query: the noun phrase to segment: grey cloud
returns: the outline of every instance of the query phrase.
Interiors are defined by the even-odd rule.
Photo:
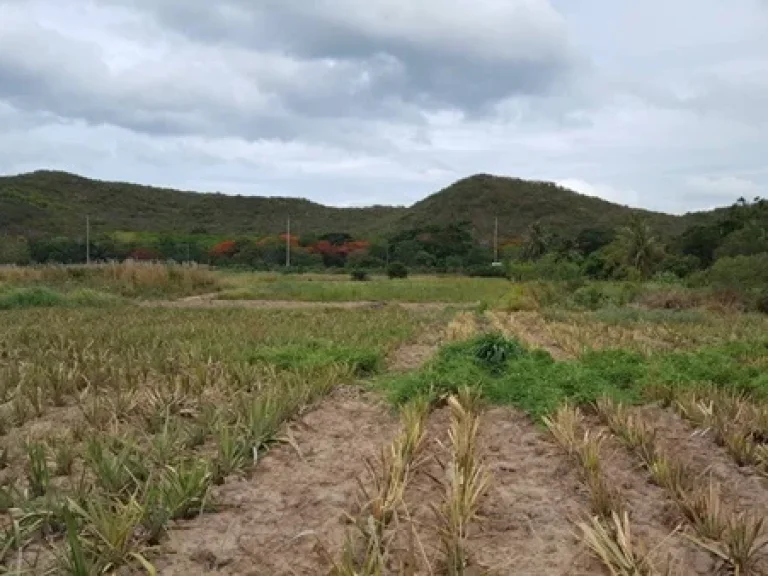
[[[402,69],[392,58],[377,55],[366,61],[297,60],[281,54],[253,52],[235,48],[206,48],[184,41],[173,44],[170,54],[150,54],[136,66],[118,73],[112,72],[95,46],[36,25],[29,25],[20,17],[0,25],[0,97],[25,110],[45,110],[64,118],[82,119],[93,124],[113,124],[142,132],[158,134],[205,134],[216,137],[236,134],[248,139],[344,138],[344,129],[354,119],[377,117],[399,118],[417,123],[421,115],[416,108],[393,96],[377,93],[383,81],[396,85]],[[153,40],[148,38],[145,50],[153,50]]]
[[[23,9],[43,0],[18,0],[5,23],[0,22],[0,97],[26,110],[47,110],[64,118],[82,119],[95,125],[105,123],[153,134],[206,134],[213,137],[237,134],[247,139],[272,138],[288,140],[300,138],[341,142],[348,138],[345,126],[362,125],[377,117],[417,125],[423,122],[422,111],[449,106],[493,116],[496,103],[511,95],[544,93],[556,83],[568,82],[569,55],[562,40],[562,26],[544,0],[497,0],[502,19],[489,24],[488,39],[476,31],[467,34],[463,17],[472,18],[472,10],[416,25],[401,19],[389,24],[372,20],[346,0],[336,9],[328,0],[314,4],[269,0],[258,4],[232,0],[216,3],[170,0],[107,0],[100,10],[113,6],[132,11],[126,49],[147,52],[134,67],[114,71],[99,44],[109,41],[108,32],[121,33],[124,27],[114,27],[95,40],[79,39],[75,29],[65,32],[36,24]],[[369,134],[363,146],[386,147],[387,143]],[[503,24],[513,18],[507,42]],[[152,25],[147,15],[154,14],[161,25]],[[71,26],[99,25],[73,20]],[[346,2],[352,17],[343,17]]]
[[[765,167],[768,84],[768,13],[751,0],[733,0],[725,10],[720,0],[612,2],[601,0],[310,0],[97,0],[0,0],[0,172],[56,167],[95,176],[186,188],[242,193],[299,195],[330,203],[375,202],[408,203],[475,171],[568,182],[609,199],[678,212],[708,206],[715,197],[727,203],[741,181],[764,190],[768,183]]]
[[[300,59],[328,58],[347,63],[365,64],[384,59],[396,63],[398,74],[381,76],[374,88],[377,95],[390,95],[424,106],[449,106],[471,111],[487,111],[488,105],[511,95],[545,93],[562,82],[573,68],[575,60],[567,44],[563,23],[545,0],[486,0],[485,5],[496,8],[483,20],[483,4],[454,0],[447,3],[424,0],[418,3],[395,1],[394,6],[400,10],[385,10],[392,1],[374,0],[364,3],[349,0],[309,2],[298,0],[267,0],[256,3],[245,0],[225,0],[215,3],[189,2],[178,0],[111,0],[154,12],[159,20],[194,41],[245,46],[258,50],[279,50]],[[394,18],[392,14],[415,11],[408,6],[421,6],[408,18]],[[369,16],[378,9],[381,13],[381,19]]]

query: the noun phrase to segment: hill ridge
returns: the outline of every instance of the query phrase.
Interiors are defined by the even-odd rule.
[[[555,183],[481,173],[464,177],[409,206],[336,207],[303,198],[280,196],[245,196],[206,191],[192,191],[97,179],[63,171],[41,169],[12,176],[0,176],[0,233],[36,236],[70,236],[82,234],[85,213],[89,214],[94,231],[179,232],[201,232],[218,235],[273,234],[283,231],[286,217],[290,215],[296,231],[301,234],[318,234],[330,232],[348,232],[360,237],[371,237],[407,229],[470,220],[477,236],[487,239],[492,235],[494,219],[498,216],[501,236],[520,236],[531,223],[538,221],[564,234],[574,234],[582,229],[597,226],[613,227],[624,223],[632,213],[643,213],[662,234],[680,233],[693,220],[706,217],[707,212],[678,216],[619,204],[570,190]]]

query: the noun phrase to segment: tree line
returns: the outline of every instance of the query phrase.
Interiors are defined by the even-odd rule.
[[[686,278],[712,270],[727,275],[751,262],[756,265],[768,259],[768,201],[759,197],[750,202],[742,198],[731,207],[718,211],[716,217],[689,228],[679,236],[661,238],[642,216],[635,215],[619,228],[586,228],[574,236],[565,236],[536,222],[530,225],[524,236],[499,239],[499,258],[508,265],[502,269],[491,266],[495,256],[493,246],[476,238],[470,222],[459,222],[442,226],[429,226],[400,231],[383,238],[356,238],[345,232],[332,232],[321,235],[242,236],[226,238],[202,234],[155,234],[120,232],[93,236],[89,248],[92,261],[126,260],[167,260],[263,270],[286,267],[286,244],[290,244],[290,262],[293,269],[340,268],[378,270],[395,261],[417,271],[465,273],[477,275],[507,275],[518,279],[547,278],[553,279],[578,276],[600,279]],[[69,264],[86,262],[85,238],[33,238],[0,236],[0,264],[60,263]]]

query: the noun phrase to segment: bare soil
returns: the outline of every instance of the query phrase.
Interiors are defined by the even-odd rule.
[[[511,408],[493,408],[485,413],[481,426],[481,438],[489,468],[493,476],[491,488],[481,507],[482,518],[476,525],[470,544],[471,558],[477,573],[489,572],[493,574],[569,575],[604,574],[604,570],[578,541],[573,523],[588,514],[588,497],[580,482],[573,464],[526,416]]]
[[[267,454],[249,479],[230,481],[216,493],[222,510],[173,527],[169,541],[153,560],[160,573],[169,576],[197,574],[260,575],[326,575],[331,567],[326,555],[339,558],[347,534],[354,534],[346,516],[357,509],[358,478],[365,478],[365,460],[390,442],[398,426],[396,418],[377,399],[360,392],[339,389],[292,425],[294,445],[279,445]],[[578,541],[572,522],[587,516],[588,498],[570,461],[524,415],[510,408],[492,408],[482,416],[480,445],[494,480],[481,508],[482,518],[472,527],[469,546],[471,564],[467,574],[536,574],[582,576],[606,573]],[[439,574],[441,553],[434,509],[442,502],[443,488],[437,480],[444,478],[449,455],[447,449],[448,409],[435,409],[428,419],[426,445],[405,497],[407,512],[399,521],[398,534],[392,548],[391,574]]]
[[[423,448],[414,461],[415,468],[406,486],[404,497],[404,505],[398,514],[398,518],[390,527],[394,537],[389,547],[390,561],[386,571],[393,576],[406,574],[410,575],[431,574],[440,563],[441,552],[436,525],[436,516],[434,507],[439,507],[443,499],[444,491],[440,481],[446,477],[444,465],[449,461],[450,455],[448,448],[448,431],[450,416],[448,408],[441,408],[431,412],[427,421]]]
[[[393,436],[398,421],[386,407],[364,393],[348,388],[340,388],[291,425],[292,444],[278,445],[265,456],[248,479],[229,481],[215,494],[222,510],[173,527],[169,541],[155,563],[160,573],[168,576],[200,574],[259,575],[317,575],[327,573],[330,567],[324,552],[335,555],[341,550],[348,528],[345,513],[353,509],[357,493],[358,479],[364,475],[366,458],[371,457]]]
[[[675,413],[650,404],[639,409],[645,418],[656,430],[658,439],[666,450],[687,467],[705,479],[710,478],[721,486],[722,500],[740,511],[747,511],[765,515],[768,511],[768,479],[760,474],[753,467],[739,467],[723,447],[718,446],[711,437],[691,428]]]
[[[420,342],[416,342],[402,345],[393,351],[388,358],[388,370],[394,372],[404,372],[417,369],[423,365],[434,356],[439,345]]]
[[[662,572],[666,566],[670,566],[674,575],[706,576],[716,572],[717,565],[712,556],[679,534],[672,535],[680,520],[675,505],[662,488],[650,483],[650,478],[640,462],[623,448],[617,441],[611,439],[605,444],[602,470],[610,485],[616,487],[623,497],[630,515],[630,520],[633,533],[643,542],[651,553],[651,559]]]

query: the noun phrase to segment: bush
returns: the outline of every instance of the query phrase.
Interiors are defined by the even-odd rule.
[[[514,340],[506,339],[503,335],[491,333],[477,337],[472,343],[474,360],[482,367],[493,373],[500,373],[504,368],[509,360],[521,357],[527,353],[525,349],[518,341]]]
[[[508,312],[527,311],[537,310],[539,307],[537,300],[526,291],[516,288],[500,298],[497,304],[497,307]]]
[[[768,314],[768,292],[764,292],[761,296],[758,297],[756,304],[756,309],[760,312],[764,314]]]
[[[387,272],[389,279],[403,279],[408,277],[408,269],[403,263],[399,262],[394,262],[389,265]]]
[[[672,275],[675,279],[684,278],[689,276],[701,268],[701,261],[695,255],[689,255],[667,254],[657,267],[659,273],[663,275]]]
[[[768,253],[749,256],[726,257],[718,259],[704,277],[705,282],[717,288],[733,288],[738,290],[765,289],[768,285]]]
[[[643,293],[637,297],[635,301],[640,305],[647,308],[654,309],[683,310],[697,307],[702,304],[702,296],[700,293],[680,288],[653,290]]]
[[[500,278],[508,279],[507,273],[504,267],[500,266],[492,266],[488,265],[486,266],[476,266],[469,269],[468,274],[471,277]]]
[[[572,295],[572,301],[576,306],[585,308],[591,310],[596,310],[602,307],[608,302],[609,298],[597,284],[590,284],[575,291]]]
[[[384,260],[366,253],[351,253],[347,259],[346,264],[349,269],[363,268],[364,269],[382,269],[386,266]]]
[[[354,269],[350,275],[352,280],[357,281],[366,281],[370,280],[369,276],[367,271],[363,269]]]
[[[18,288],[0,295],[0,310],[5,310],[21,308],[52,307],[66,305],[66,298],[61,294],[44,287],[33,287],[31,288]]]
[[[553,255],[547,255],[537,261],[529,262],[511,262],[508,267],[509,277],[514,280],[521,281],[548,280],[549,281],[572,281],[583,278],[583,276],[580,266],[576,263],[565,260],[559,260]]]

